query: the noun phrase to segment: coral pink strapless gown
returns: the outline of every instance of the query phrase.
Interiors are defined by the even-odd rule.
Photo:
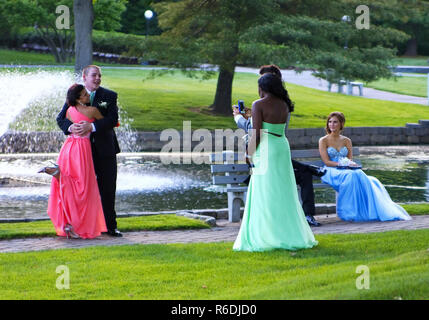
[[[107,231],[98,187],[95,174],[90,143],[89,136],[81,137],[70,134],[64,143],[60,151],[58,159],[61,175],[59,181],[55,178],[52,178],[50,194],[48,205],[48,214],[56,230],[57,236],[66,236],[64,230],[65,224],[70,224],[78,235],[82,238],[94,238]],[[67,111],[75,123],[83,120],[92,122],[95,120],[89,118],[77,111],[76,107],[69,107]]]

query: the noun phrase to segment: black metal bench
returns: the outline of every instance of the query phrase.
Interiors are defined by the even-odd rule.
[[[240,207],[246,202],[247,188],[243,183],[248,177],[250,173],[249,167],[245,162],[244,154],[239,154],[232,151],[224,151],[221,153],[214,153],[210,155],[212,182],[216,187],[216,191],[221,192],[226,192],[228,195],[228,219],[231,223],[240,221]],[[291,150],[291,155],[292,159],[308,164],[323,166],[323,162],[320,158],[320,154],[318,149],[310,149],[306,150]],[[329,185],[320,182],[320,178],[314,177],[313,187],[316,189],[324,188],[331,189]],[[353,147],[353,157],[360,155],[358,147]],[[299,186],[298,187],[298,194],[301,202]],[[359,161],[354,161],[359,163]]]

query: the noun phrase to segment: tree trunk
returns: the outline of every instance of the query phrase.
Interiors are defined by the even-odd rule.
[[[219,68],[219,73],[214,102],[211,107],[214,113],[225,115],[231,115],[232,111],[231,94],[232,96],[232,87],[234,72],[235,67],[229,68],[225,68],[221,66]]]
[[[74,14],[75,42],[75,73],[80,74],[83,68],[92,63],[93,48],[92,47],[92,30],[94,14],[93,13],[93,6],[92,1],[84,0],[74,0],[74,4],[73,8]]]
[[[404,55],[407,56],[417,56],[417,40],[416,38],[412,38],[407,42],[407,46],[406,51]]]

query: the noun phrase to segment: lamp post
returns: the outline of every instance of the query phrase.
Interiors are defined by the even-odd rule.
[[[351,22],[351,20],[350,16],[346,15],[344,15],[341,20],[342,22],[347,23]],[[344,49],[348,49],[348,37],[346,34],[346,37]]]
[[[153,11],[149,10],[146,10],[144,13],[144,14],[146,21],[146,38],[148,35],[148,28],[149,20],[152,19],[153,15]]]
[[[351,95],[352,94],[351,89],[350,81],[346,79],[345,83],[347,88],[347,94]],[[351,20],[350,16],[346,15],[344,15],[341,19],[341,21],[347,24],[347,23],[351,22]],[[346,34],[345,39],[344,51],[348,49],[348,34]],[[338,90],[339,93],[342,93],[342,88],[341,81],[340,79]]]

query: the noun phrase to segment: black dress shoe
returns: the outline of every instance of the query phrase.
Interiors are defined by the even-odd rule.
[[[109,236],[116,237],[121,237],[123,236],[121,232],[119,230],[115,229],[111,229],[107,231],[107,233]]]
[[[310,226],[312,226],[316,227],[321,226],[321,223],[317,222],[312,215],[306,215],[306,219]]]
[[[326,174],[327,170],[321,167],[316,166],[312,165],[308,165],[308,169],[311,173],[313,175],[319,177],[324,176],[322,175]]]

